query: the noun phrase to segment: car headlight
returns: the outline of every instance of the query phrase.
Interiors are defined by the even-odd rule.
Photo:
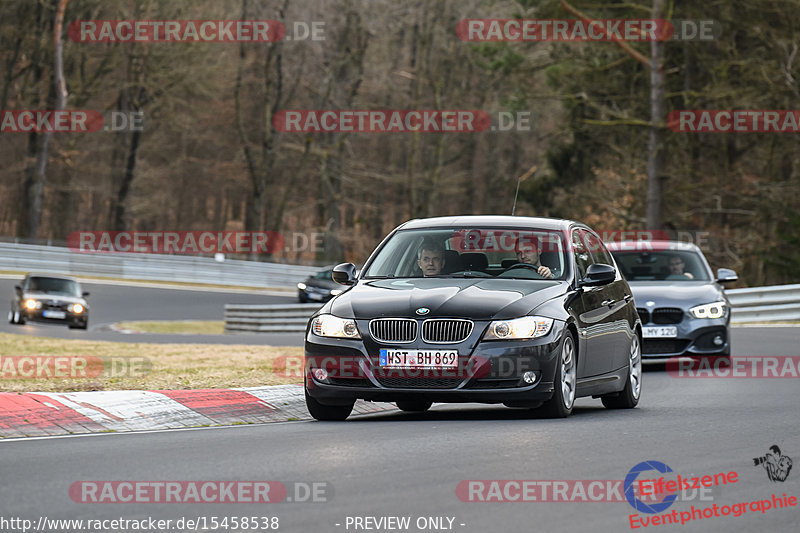
[[[25,307],[30,310],[41,308],[41,302],[31,299],[29,299],[25,301]]]
[[[725,315],[727,306],[724,301],[718,301],[693,307],[689,309],[689,311],[693,317],[700,319],[715,319],[723,317]]]
[[[342,293],[344,291],[342,290],[338,289],[334,289],[330,291],[330,293],[332,296],[336,296]]]
[[[76,303],[71,306],[72,313],[79,314],[84,311],[84,307],[80,304]]]
[[[300,283],[297,284],[297,288],[300,290],[305,290],[307,287],[305,283],[300,282]]]
[[[484,336],[484,340],[501,340],[524,339],[532,339],[546,335],[551,329],[553,323],[553,319],[545,317],[533,316],[528,316],[515,319],[509,320],[493,321]]]
[[[333,337],[342,338],[361,339],[355,320],[341,318],[328,314],[324,314],[316,317],[313,321],[311,327],[311,331],[316,335],[324,337]]]

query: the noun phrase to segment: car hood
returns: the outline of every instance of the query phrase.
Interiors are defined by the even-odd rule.
[[[646,302],[653,301],[657,307],[670,307],[687,308],[695,305],[714,302],[726,299],[724,293],[718,285],[708,282],[663,282],[629,282],[635,302],[637,307],[646,307]]]
[[[349,318],[368,319],[388,316],[395,317],[466,317],[474,319],[507,319],[526,315],[541,304],[566,292],[568,287],[567,282],[532,280],[408,278],[383,280],[363,280],[349,290],[332,300],[328,311],[337,316]],[[415,312],[421,308],[429,308],[429,312],[420,316]]]
[[[49,300],[63,302],[72,304],[79,303],[86,306],[86,300],[81,297],[76,297],[64,295],[39,292],[25,292],[23,295],[23,300],[27,299],[42,300]]]

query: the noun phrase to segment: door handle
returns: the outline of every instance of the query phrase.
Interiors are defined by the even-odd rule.
[[[611,307],[615,302],[616,304],[616,300],[610,299],[606,300],[605,300],[600,304],[602,305]]]
[[[626,302],[630,302],[632,299],[632,295],[628,294],[627,293],[624,297],[624,298]]]

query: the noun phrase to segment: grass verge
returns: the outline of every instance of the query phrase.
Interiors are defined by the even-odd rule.
[[[0,333],[0,392],[27,392],[31,391],[54,392],[97,390],[133,390],[228,388],[301,383],[303,348],[241,345],[164,344],[112,342],[55,339]]]

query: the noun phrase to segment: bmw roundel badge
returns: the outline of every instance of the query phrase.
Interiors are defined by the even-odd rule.
[[[416,313],[419,315],[425,315],[429,313],[430,311],[430,309],[425,307],[421,307],[416,310]]]

